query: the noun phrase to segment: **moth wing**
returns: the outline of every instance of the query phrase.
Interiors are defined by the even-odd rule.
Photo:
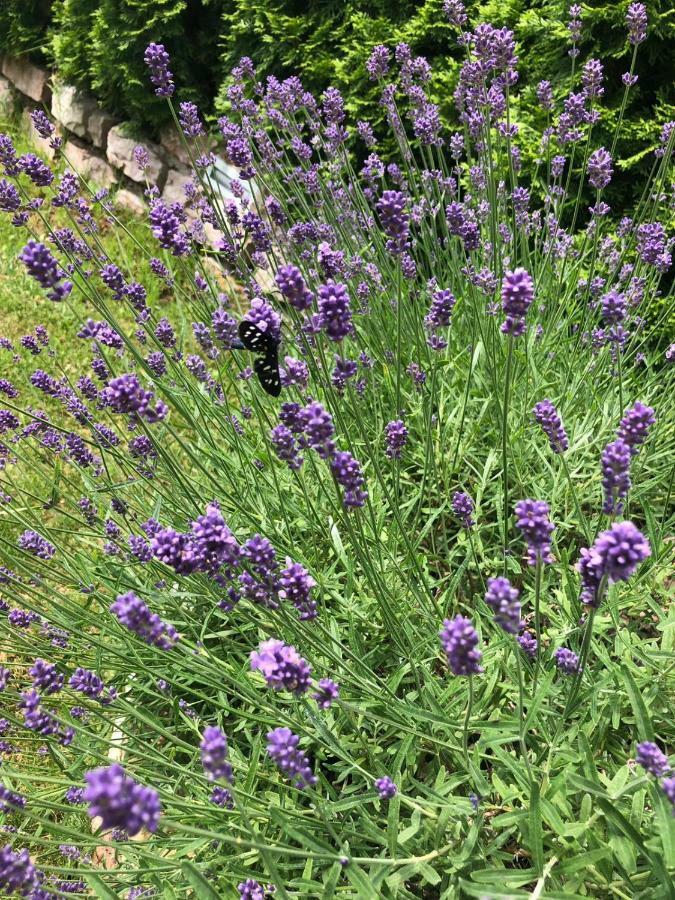
[[[254,369],[262,387],[269,394],[274,397],[279,397],[281,390],[278,356],[275,349],[273,352],[266,353],[265,356],[255,359],[254,364]]]
[[[239,336],[245,348],[254,352],[268,354],[277,344],[270,334],[264,332],[254,324],[245,320],[241,320],[238,326],[238,330]]]

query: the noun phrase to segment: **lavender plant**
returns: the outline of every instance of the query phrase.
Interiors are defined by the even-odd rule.
[[[430,66],[406,46],[376,48],[368,67],[401,154],[394,162],[380,160],[368,122],[356,126],[371,153],[358,172],[345,144],[350,128],[339,91],[313,98],[296,78],[259,80],[247,58],[233,71],[229,114],[217,122],[227,156],[239,173],[223,195],[197,108],[179,103],[165,48],[151,43],[145,57],[154,91],[166,99],[194,164],[184,203],[167,203],[149,182],[147,241],[130,232],[108,195],[0,139],[1,213],[27,234],[21,262],[36,288],[73,323],[72,345],[88,346],[90,368],[74,372],[70,346],[55,346],[41,322],[17,342],[2,336],[2,492],[0,802],[8,844],[0,852],[0,888],[33,899],[92,890],[99,896],[296,897],[671,896],[675,864],[670,767],[660,745],[672,740],[672,625],[666,618],[675,443],[673,351],[652,340],[660,324],[640,315],[644,298],[670,292],[673,125],[665,125],[650,180],[632,217],[610,209],[602,195],[619,161],[593,141],[604,72],[595,59],[572,71],[572,92],[554,98],[550,84],[519,90],[515,36],[506,28],[468,24],[462,5],[444,4],[465,54],[455,95],[458,128],[447,134],[425,91]],[[521,171],[518,110],[530,101],[541,105],[540,157],[533,172]],[[644,31],[644,6],[630,6],[627,38],[636,48]],[[118,231],[133,243],[133,255],[117,258],[106,235]],[[571,8],[572,63],[583,19]],[[581,208],[586,181],[596,190],[592,208]]]

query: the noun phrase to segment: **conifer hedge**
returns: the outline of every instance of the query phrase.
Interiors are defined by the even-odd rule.
[[[307,88],[318,93],[332,83],[344,93],[351,116],[370,120],[376,128],[383,121],[375,85],[366,78],[365,63],[374,44],[408,42],[415,53],[427,56],[435,69],[430,95],[451,122],[455,117],[453,92],[462,54],[442,13],[442,0],[4,0],[0,5],[0,52],[23,52],[52,65],[64,78],[90,88],[111,111],[155,133],[167,120],[166,107],[145,90],[142,56],[149,40],[162,41],[170,52],[177,82],[181,84],[181,97],[198,103],[207,117],[226,110],[230,68],[244,55],[252,57],[261,75],[300,74]],[[675,17],[670,0],[648,0],[649,30],[638,67],[639,83],[631,92],[617,157],[619,170],[609,200],[622,207],[634,200],[634,185],[642,182],[657,142],[660,124],[675,117]],[[531,86],[544,78],[552,81],[559,95],[572,89],[571,62],[558,54],[568,19],[566,0],[492,0],[466,4],[474,21],[483,20],[515,29],[519,38],[520,77]],[[630,55],[625,39],[624,17],[627,4],[596,0],[583,4],[582,55],[602,56],[606,69],[605,109],[598,137],[613,134],[623,92],[620,77],[629,67]],[[525,134],[542,123],[525,119],[520,125]],[[538,151],[532,139],[528,150],[533,156]]]

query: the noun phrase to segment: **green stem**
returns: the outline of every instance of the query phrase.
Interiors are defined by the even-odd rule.
[[[521,651],[516,638],[514,641],[514,650],[516,658],[518,678],[519,698],[519,707],[518,711],[519,721],[519,738],[521,753],[527,769],[530,783],[533,783],[533,777],[528,754],[525,732],[524,697],[524,683],[521,659]]]
[[[503,536],[504,570],[506,572],[508,537],[509,503],[508,466],[507,446],[508,442],[508,413],[510,397],[511,375],[513,352],[513,340],[509,335],[504,391],[504,398],[502,412],[502,467],[503,489]]]
[[[468,693],[468,700],[466,713],[464,721],[463,732],[463,751],[467,769],[469,772],[470,766],[468,748],[468,730],[473,704],[473,683],[472,676],[469,674],[468,679],[469,688]]]
[[[535,659],[535,664],[533,680],[533,699],[536,694],[537,681],[540,662],[541,628],[540,611],[541,586],[543,565],[541,554],[537,553],[537,558],[535,572],[535,591],[534,602],[535,632],[537,644]]]

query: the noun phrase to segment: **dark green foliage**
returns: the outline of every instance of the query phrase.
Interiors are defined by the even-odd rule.
[[[52,5],[51,0],[1,0],[0,5],[0,54],[11,53],[15,55],[19,53],[29,53],[37,59],[43,59],[46,30],[49,26]]]
[[[243,54],[252,57],[262,76],[299,74],[308,89],[317,92],[332,84],[344,91],[351,116],[368,119],[377,128],[382,119],[377,86],[368,80],[364,64],[374,44],[408,42],[416,53],[427,56],[435,69],[430,92],[448,123],[456,119],[452,96],[463,52],[456,45],[456,32],[442,17],[442,0],[250,0],[54,0],[4,0],[0,6],[0,51],[48,56],[64,78],[90,87],[111,111],[155,132],[168,118],[167,106],[152,96],[142,58],[145,47],[152,39],[167,45],[182,99],[194,99],[207,115],[227,109],[228,72]],[[617,177],[607,196],[616,208],[634,202],[634,185],[645,180],[660,123],[675,116],[675,20],[669,0],[648,0],[649,34],[638,54],[639,83],[631,92],[617,154]],[[571,62],[566,52],[568,0],[493,0],[467,4],[471,22],[488,21],[514,29],[519,36],[520,78],[533,86],[543,77],[552,81],[559,95],[571,90]],[[623,93],[620,76],[631,64],[624,23],[626,4],[603,2],[584,4],[580,63],[590,56],[601,58],[606,67],[605,109],[595,137],[608,142],[616,122]],[[521,146],[527,162],[538,150],[529,138],[530,126],[543,126],[524,117]]]
[[[456,30],[447,24],[442,13],[442,0],[349,0],[343,3],[290,0],[235,0],[224,3],[222,51],[223,70],[228,71],[242,55],[251,55],[261,74],[300,75],[308,88],[317,92],[332,84],[344,91],[348,109],[356,118],[366,118],[376,126],[381,119],[377,85],[369,81],[364,65],[373,46],[381,42],[393,47],[400,41],[408,42],[415,53],[427,56],[434,69],[430,93],[448,123],[456,122],[453,93],[464,52],[456,44]],[[636,71],[640,79],[631,92],[617,153],[617,178],[608,193],[609,201],[619,209],[635,201],[635,184],[645,182],[661,123],[675,116],[675,17],[667,0],[648,2],[649,27],[648,40],[639,47]],[[573,88],[570,59],[567,53],[567,0],[492,0],[486,3],[467,3],[471,24],[486,21],[513,29],[519,38],[518,48],[520,80],[534,87],[541,78],[551,80],[559,97]],[[598,3],[583,6],[583,41],[577,68],[589,57],[600,58],[605,66],[606,78],[603,118],[596,132],[596,140],[610,144],[624,91],[620,76],[630,68],[631,49],[627,43],[624,19],[628,4]],[[523,158],[535,157],[538,147],[526,139],[531,126],[540,131],[545,119],[535,122],[526,116],[521,124]],[[218,100],[218,107],[226,107],[226,81]]]
[[[244,54],[253,58],[261,76],[299,74],[308,89],[318,93],[332,83],[344,92],[351,117],[369,119],[377,131],[382,119],[377,86],[368,80],[364,64],[374,44],[385,43],[392,47],[403,41],[430,60],[435,70],[429,92],[449,124],[455,121],[453,92],[463,53],[456,43],[456,31],[444,19],[440,0],[148,0],[6,0],[0,6],[0,50],[27,52],[51,60],[64,78],[90,87],[112,112],[154,132],[169,119],[166,105],[151,94],[142,57],[151,39],[167,45],[182,99],[194,99],[207,115],[227,110],[228,72]],[[617,153],[616,177],[606,196],[616,209],[635,203],[635,185],[645,180],[661,123],[675,116],[675,17],[667,0],[649,0],[649,38],[639,49],[636,71],[640,80],[630,93]],[[488,21],[514,29],[519,36],[520,79],[533,86],[543,77],[552,81],[559,96],[573,88],[571,59],[566,55],[568,0],[493,0],[467,4],[471,22]],[[595,55],[605,64],[606,86],[602,119],[596,130],[596,141],[610,143],[623,97],[621,74],[629,69],[631,53],[624,24],[626,4],[594,2],[583,7],[583,40],[579,62]],[[529,130],[545,123],[523,115],[521,144],[526,163],[538,152]]]
[[[217,28],[218,17],[215,5],[194,0],[102,0],[59,0],[53,7],[54,20],[51,44],[55,63],[63,77],[90,86],[106,107],[116,114],[154,130],[169,119],[166,104],[154,96],[148,84],[147,71],[143,61],[144,50],[150,41],[164,42],[171,56],[173,72],[178,82],[186,86],[183,94],[207,109],[217,88],[217,76],[214,64],[218,37]]]

